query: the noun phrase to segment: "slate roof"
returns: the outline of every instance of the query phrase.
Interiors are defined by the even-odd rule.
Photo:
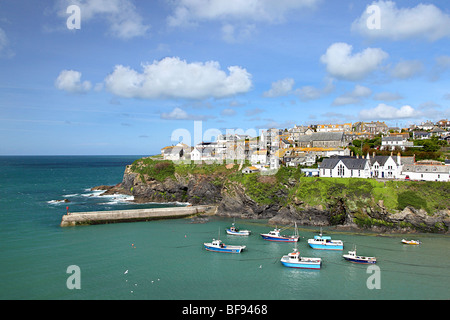
[[[375,162],[378,162],[381,166],[385,166],[384,165],[389,158],[391,156],[373,156],[375,157],[370,157],[370,163],[371,167]]]
[[[334,169],[339,162],[342,161],[343,163],[347,168],[347,169],[354,170],[363,170],[368,160],[366,159],[359,158],[345,157],[330,157],[332,158],[327,158],[323,160],[320,166],[321,169]]]
[[[344,133],[342,132],[315,132],[310,135],[303,135],[299,137],[298,136],[298,141],[302,142],[319,141],[342,141],[343,139]]]

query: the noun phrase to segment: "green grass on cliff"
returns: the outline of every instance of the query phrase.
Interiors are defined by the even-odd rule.
[[[296,187],[295,195],[304,202],[309,205],[322,205],[328,203],[330,199],[341,197],[347,199],[347,204],[351,209],[378,204],[381,199],[385,208],[391,212],[398,210],[403,210],[407,205],[419,209],[423,209],[432,215],[435,211],[450,208],[450,183],[444,182],[392,181],[381,182],[374,179],[340,178],[318,178],[302,177]]]
[[[152,179],[163,181],[168,178],[174,179],[176,174],[188,178],[189,174],[210,176],[212,182],[217,186],[229,183],[240,183],[245,189],[247,194],[258,203],[268,205],[277,203],[283,206],[289,204],[303,202],[304,206],[326,205],[338,198],[344,198],[348,207],[353,211],[357,211],[361,208],[372,207],[378,204],[382,200],[384,206],[390,212],[403,209],[407,206],[411,206],[417,209],[423,209],[432,214],[438,210],[450,208],[450,183],[444,182],[394,181],[381,182],[374,179],[304,177],[299,168],[280,168],[276,174],[271,176],[264,176],[257,173],[247,175],[238,170],[238,165],[231,166],[224,164],[175,164],[171,161],[156,161],[148,158],[144,158],[135,161],[132,165],[131,171],[141,174],[141,180]]]

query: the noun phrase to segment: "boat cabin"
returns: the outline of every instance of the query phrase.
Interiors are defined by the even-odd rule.
[[[326,243],[330,243],[331,241],[331,237],[327,236],[314,236],[314,240],[317,241],[325,242]]]
[[[212,244],[214,246],[223,248],[225,246],[221,240],[217,240],[213,239]]]

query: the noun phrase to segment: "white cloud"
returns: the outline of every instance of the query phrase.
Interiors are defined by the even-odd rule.
[[[221,115],[224,116],[232,116],[236,115],[236,111],[234,109],[226,108],[228,109],[224,109],[221,111]]]
[[[6,34],[3,29],[0,28],[0,57],[10,57],[14,55],[12,51],[10,50],[9,45],[9,40]]]
[[[169,113],[161,113],[160,118],[166,120],[206,120],[214,117],[210,116],[196,115],[188,114],[187,112],[180,108],[177,107]]]
[[[123,39],[128,39],[145,35],[150,27],[150,26],[143,23],[143,18],[138,12],[132,1],[128,0],[60,0],[58,4],[60,17],[67,18],[66,8],[70,5],[76,5],[80,7],[82,25],[84,23],[94,19],[104,18],[109,25],[109,32],[114,36]]]
[[[370,96],[372,94],[372,90],[369,88],[360,85],[356,85],[354,90],[352,92],[346,93],[338,97],[334,100],[332,104],[336,106],[339,106],[353,104],[357,104],[361,102],[362,98],[366,98]]]
[[[279,22],[284,20],[286,14],[299,9],[313,7],[321,0],[280,0],[276,1],[270,0],[226,0],[174,0],[174,11],[172,15],[168,17],[167,21],[169,26],[180,26],[193,25],[200,21],[222,20],[220,21],[235,20]]]
[[[358,32],[363,35],[370,38],[377,39],[403,40],[410,38],[424,38],[430,41],[434,41],[446,37],[450,36],[450,15],[445,13],[433,4],[423,4],[421,3],[414,7],[408,8],[398,8],[395,2],[391,1],[375,1],[371,4],[380,7],[381,29],[369,29],[367,26],[367,19],[372,15],[365,11],[358,19],[353,22],[352,26],[352,30]]]
[[[423,63],[417,60],[412,60],[410,61],[402,61],[397,64],[393,69],[390,74],[395,78],[400,79],[406,79],[411,78],[423,71],[424,65],[423,67]]]
[[[388,58],[388,54],[379,48],[368,48],[359,53],[352,54],[353,48],[352,46],[346,43],[334,43],[328,48],[326,53],[321,56],[321,62],[326,65],[327,70],[330,75],[337,78],[347,80],[354,81],[363,79],[378,68],[384,59]]]
[[[294,79],[290,78],[286,78],[272,83],[271,88],[271,89],[263,93],[264,98],[265,97],[276,97],[288,95],[291,92],[295,82]]]
[[[70,93],[84,93],[88,91],[92,88],[92,84],[88,81],[81,82],[81,78],[82,74],[80,72],[72,70],[62,70],[55,82],[55,87],[60,90],[66,91]]]
[[[252,37],[252,33],[253,35],[256,29],[256,28],[254,24],[245,24],[242,26],[238,26],[234,24],[227,23],[222,26],[222,38],[225,42],[232,43],[237,43],[242,42]]]
[[[121,97],[153,99],[162,98],[174,98],[203,99],[211,97],[217,98],[221,98],[233,96],[237,94],[248,92],[252,88],[251,75],[245,69],[237,66],[232,66],[228,67],[229,74],[221,70],[219,63],[214,61],[189,63],[176,57],[168,57],[159,61],[155,61],[151,64],[142,64],[143,72],[141,73],[123,65],[117,65],[112,73],[106,77],[105,82],[106,89],[112,93]]]
[[[335,87],[333,83],[333,79],[329,78],[325,79],[325,86],[322,88],[317,88],[313,86],[304,86],[295,90],[294,93],[298,96],[300,100],[304,102],[318,99],[324,95],[329,94],[334,91]]]
[[[432,81],[436,81],[440,79],[442,75],[443,74],[450,69],[450,56],[439,56],[434,60],[436,60],[436,64],[432,67],[430,78]]]
[[[359,118],[363,120],[386,120],[401,119],[412,118],[417,117],[421,115],[421,113],[408,105],[403,106],[399,109],[385,104],[379,104],[378,106],[372,109],[361,110],[359,114]]]

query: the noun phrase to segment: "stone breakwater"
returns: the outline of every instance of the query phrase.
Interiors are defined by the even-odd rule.
[[[129,222],[146,221],[162,219],[173,219],[189,217],[201,214],[208,214],[215,213],[217,207],[208,205],[202,205],[198,206],[178,207],[145,209],[122,210],[108,211],[86,212],[75,212],[64,215],[61,222],[61,227],[75,226],[80,225],[89,225],[114,223]]]

